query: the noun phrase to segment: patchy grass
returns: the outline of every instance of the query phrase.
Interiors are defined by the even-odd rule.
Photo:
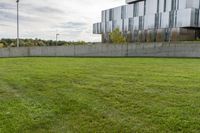
[[[158,132],[200,132],[200,59],[194,59],[140,58],[16,58],[0,59],[0,133],[19,133],[26,132],[40,133],[47,132],[62,133],[71,132],[105,132],[109,133],[114,132],[142,132],[140,133],[151,132],[153,133]]]

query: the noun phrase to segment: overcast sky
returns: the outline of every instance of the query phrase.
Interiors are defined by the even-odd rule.
[[[101,10],[102,10],[125,4],[125,0],[20,0],[20,38],[32,38],[51,39],[55,39],[55,34],[58,33],[62,34],[58,37],[62,40],[73,41],[83,40],[86,41],[100,41],[100,35],[92,35],[92,24],[101,20]],[[16,38],[16,0],[0,0],[0,38]]]

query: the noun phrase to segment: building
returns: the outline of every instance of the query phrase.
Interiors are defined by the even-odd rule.
[[[122,33],[127,37],[128,41],[133,42],[153,42],[158,41],[156,42],[173,41],[185,41],[194,40],[200,37],[200,0],[126,0],[126,5],[102,11],[101,22],[93,24],[93,34],[102,34],[102,42],[108,42],[110,41],[109,37],[109,33],[113,31],[114,29],[119,28]]]

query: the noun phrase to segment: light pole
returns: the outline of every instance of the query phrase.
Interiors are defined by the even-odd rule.
[[[17,5],[17,47],[19,47],[19,42],[20,44],[19,39],[19,0],[16,1]]]
[[[125,38],[126,36],[126,47],[127,45],[126,52],[126,56],[129,56],[129,45],[128,42],[129,44],[128,40],[129,42],[128,35],[131,33],[127,32]]]
[[[61,35],[57,33],[56,36],[56,45],[57,47],[58,40],[58,36]]]

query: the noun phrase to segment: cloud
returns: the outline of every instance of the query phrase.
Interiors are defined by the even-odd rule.
[[[47,13],[52,14],[53,13],[60,14],[64,14],[64,11],[54,8],[46,6],[42,6],[44,7],[36,7],[34,10],[38,12],[45,13],[43,14]]]
[[[57,26],[57,28],[68,29],[76,29],[85,28],[87,25],[87,23],[83,22],[67,22],[65,23],[61,23],[61,24]]]
[[[67,40],[74,41],[78,40],[93,41],[100,41],[100,35],[96,35],[92,34],[92,24],[100,21],[101,14],[101,10],[114,7],[114,6],[118,6],[125,3],[124,0],[103,0],[99,1],[91,0],[56,0],[20,0],[20,37],[25,38],[33,38],[50,39],[54,39],[56,33],[61,33],[60,40]],[[0,28],[1,26],[0,34],[0,38],[8,38],[16,36],[16,4],[15,0],[1,0],[0,5]]]
[[[1,13],[0,18],[1,23],[3,21],[13,22],[16,22],[16,13],[7,11],[1,11],[0,9],[0,15]],[[27,21],[34,21],[34,18],[32,18],[28,16],[20,15],[20,19],[22,22]]]
[[[12,4],[0,2],[0,9],[15,9],[14,5]]]
[[[4,24],[0,24],[0,27],[8,27],[10,25]]]

